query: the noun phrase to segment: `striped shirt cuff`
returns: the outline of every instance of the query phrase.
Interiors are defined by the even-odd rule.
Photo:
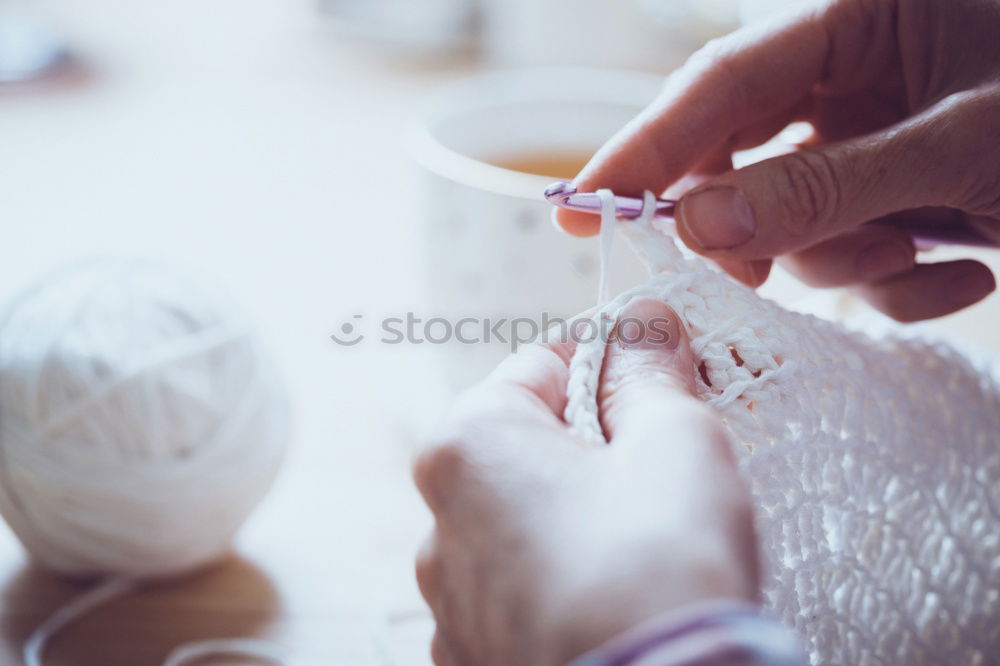
[[[789,630],[775,620],[762,615],[757,607],[742,601],[716,600],[696,604],[658,616],[618,636],[599,648],[574,660],[569,666],[805,666],[807,662],[798,642]]]

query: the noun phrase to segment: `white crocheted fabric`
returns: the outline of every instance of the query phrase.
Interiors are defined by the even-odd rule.
[[[863,666],[874,664],[1000,664],[1000,394],[992,377],[974,368],[963,356],[943,345],[893,338],[873,339],[824,320],[787,311],[695,259],[685,259],[669,237],[652,229],[648,219],[619,224],[650,267],[653,278],[609,302],[602,310],[613,318],[633,297],[655,297],[670,305],[686,323],[695,355],[709,381],[698,378],[697,394],[718,410],[731,430],[738,457],[754,494],[763,559],[766,607],[800,635],[813,664]],[[605,443],[598,419],[596,395],[605,342],[599,340],[579,347],[571,365],[566,421],[589,442]]]

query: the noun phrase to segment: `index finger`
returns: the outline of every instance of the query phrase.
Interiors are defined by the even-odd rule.
[[[688,60],[682,68],[669,77],[661,96],[600,149],[573,182],[582,193],[608,188],[621,195],[640,196],[647,190],[660,194],[710,153],[720,149],[740,130],[770,118],[801,101],[822,78],[831,47],[830,32],[825,24],[832,19],[813,10],[771,23],[750,26],[707,45]],[[573,235],[594,235],[600,226],[594,215],[559,209],[555,217],[562,228]]]

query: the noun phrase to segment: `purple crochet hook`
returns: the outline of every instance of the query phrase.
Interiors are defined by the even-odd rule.
[[[575,187],[568,183],[560,182],[549,186],[545,191],[544,196],[551,204],[564,208],[587,213],[600,214],[601,210],[601,202],[596,193],[578,193]],[[617,217],[625,219],[635,219],[641,215],[644,205],[643,199],[615,195]],[[673,218],[676,205],[676,201],[659,199],[656,203],[656,211],[653,217]]]
[[[909,233],[919,248],[926,249],[939,245],[963,245],[985,247],[1000,247],[1000,240],[991,239],[966,224],[945,225],[941,224],[924,224],[914,221],[877,221],[873,224],[891,224]],[[559,182],[548,187],[544,194],[546,199],[555,206],[586,213],[601,214],[601,202],[596,193],[579,193],[571,183]],[[623,219],[634,219],[640,216],[644,204],[643,199],[615,195],[617,217]],[[657,199],[654,217],[673,219],[677,204],[675,200]]]

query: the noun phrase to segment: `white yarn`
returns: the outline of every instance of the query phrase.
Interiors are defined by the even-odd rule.
[[[652,271],[651,280],[616,297],[598,315],[614,317],[634,298],[652,297],[669,304],[685,322],[695,356],[709,382],[697,378],[697,394],[718,410],[734,436],[735,449],[754,496],[763,557],[766,606],[803,637],[814,664],[864,666],[875,664],[997,664],[1000,659],[1000,392],[994,380],[947,346],[912,339],[870,338],[815,317],[789,312],[695,259],[684,258],[671,238],[659,232],[649,216],[619,225]],[[598,419],[597,388],[606,340],[579,346],[570,367],[566,422],[590,443],[606,444]],[[605,220],[615,215],[612,207],[603,208]]]
[[[610,299],[609,274],[610,258],[613,250],[615,235],[615,226],[616,220],[614,216],[602,215],[600,231],[600,268],[598,294],[598,305],[604,305]],[[602,211],[615,208],[615,201],[613,192],[608,189],[601,189],[596,193],[601,203]]]
[[[78,576],[160,577],[181,573],[211,561],[227,551],[231,537],[268,488],[277,470],[286,439],[286,405],[281,386],[244,318],[226,300],[159,267],[133,261],[93,261],[56,274],[14,301],[0,319],[0,511],[34,558],[62,573]]]
[[[38,663],[46,639],[67,623],[95,606],[127,591],[135,580],[175,576],[210,563],[228,553],[233,535],[272,483],[282,457],[287,434],[287,405],[282,386],[246,320],[226,299],[163,268],[136,260],[90,261],[57,273],[15,299],[0,317],[0,511],[33,558],[59,573],[80,577],[101,577],[108,580],[54,614],[24,647],[27,663]]]

